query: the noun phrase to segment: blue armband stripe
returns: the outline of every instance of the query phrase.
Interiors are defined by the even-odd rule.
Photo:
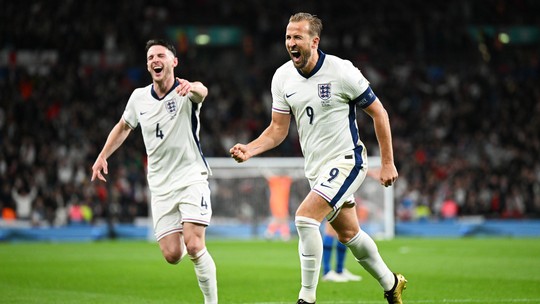
[[[360,95],[353,101],[357,104],[362,108],[365,108],[375,101],[377,97],[372,90],[371,87],[367,86],[369,87]]]

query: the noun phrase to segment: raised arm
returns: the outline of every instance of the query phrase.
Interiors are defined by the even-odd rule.
[[[122,117],[119,122],[115,125],[109,134],[105,144],[102,150],[98,156],[92,168],[92,176],[91,181],[93,181],[97,178],[105,182],[107,182],[102,173],[108,174],[108,169],[107,158],[115,152],[122,144],[130,133],[131,129]]]
[[[376,136],[379,146],[381,158],[381,162],[380,183],[386,187],[391,185],[398,178],[398,173],[394,163],[391,129],[388,114],[379,99],[377,98],[373,103],[363,110],[373,119]]]
[[[246,145],[238,143],[233,147],[230,150],[231,157],[240,163],[245,161],[254,156],[260,154],[277,146],[286,138],[289,130],[291,115],[274,112],[272,114],[272,120],[270,124],[261,134],[258,138]]]

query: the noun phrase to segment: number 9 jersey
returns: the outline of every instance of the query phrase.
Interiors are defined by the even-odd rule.
[[[369,86],[369,82],[351,62],[332,55],[327,55],[318,49],[319,58],[315,67],[309,75],[304,75],[294,67],[292,61],[287,62],[277,69],[273,77],[271,88],[273,102],[272,110],[278,113],[294,115],[298,130],[300,143],[305,160],[306,177],[311,180],[317,178],[322,167],[330,160],[341,154],[354,150],[358,152],[360,157],[365,147],[359,137],[358,128],[356,120],[356,105],[365,108],[377,99]]]

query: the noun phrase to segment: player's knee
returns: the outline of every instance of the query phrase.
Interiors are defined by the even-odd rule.
[[[180,250],[176,249],[171,250],[166,248],[161,250],[163,251],[162,252],[163,256],[167,262],[167,263],[172,264],[176,264],[180,261],[181,257],[181,253]]]
[[[347,243],[348,242],[359,233],[359,229],[355,228],[351,228],[349,229],[345,229],[338,231],[336,231],[338,236],[338,240],[343,244]]]
[[[189,256],[193,257],[197,256],[198,253],[205,248],[205,245],[202,239],[196,238],[192,239],[190,239],[187,243],[186,241],[186,246],[187,252]]]

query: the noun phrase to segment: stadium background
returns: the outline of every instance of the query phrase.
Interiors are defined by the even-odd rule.
[[[453,200],[459,207],[459,216],[493,219],[537,219],[540,215],[540,89],[539,74],[540,22],[536,15],[540,8],[537,1],[332,1],[295,3],[282,1],[134,1],[3,1],[0,16],[0,203],[4,217],[10,217],[9,208],[22,212],[17,204],[30,198],[32,209],[19,216],[31,218],[35,226],[62,226],[69,222],[66,207],[86,204],[92,211],[91,223],[108,220],[127,224],[147,215],[147,199],[145,194],[144,149],[140,132],[134,132],[109,161],[110,171],[108,184],[89,182],[91,167],[111,128],[118,120],[133,89],[151,81],[145,69],[144,43],[148,38],[165,37],[174,41],[179,52],[178,76],[205,82],[211,93],[202,110],[201,146],[206,157],[226,157],[228,149],[236,142],[245,142],[255,137],[267,126],[270,116],[270,80],[275,69],[288,58],[283,45],[284,29],[290,14],[306,10],[321,17],[324,25],[321,41],[322,51],[349,59],[363,71],[389,112],[393,131],[396,164],[401,175],[394,191],[398,223],[441,220],[443,202]],[[264,156],[301,156],[294,129],[282,145]],[[361,137],[372,154],[378,150],[370,119],[359,114]],[[210,45],[197,45],[206,41],[200,33],[210,34]]]

